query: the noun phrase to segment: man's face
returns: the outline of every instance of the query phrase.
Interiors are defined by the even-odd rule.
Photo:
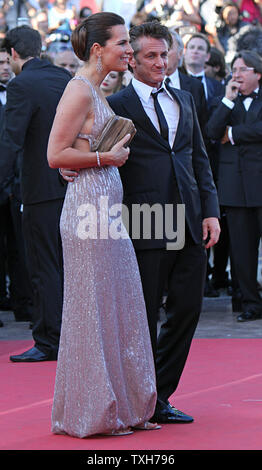
[[[55,60],[55,65],[59,66],[64,68],[70,72],[72,76],[74,76],[79,66],[79,63],[77,58],[72,51],[68,50],[68,51],[59,52],[56,57]]]
[[[11,79],[12,75],[12,71],[10,63],[10,57],[8,53],[6,52],[0,52],[0,82],[5,84],[6,83]]]
[[[147,85],[157,88],[160,86],[166,74],[168,61],[168,43],[163,39],[159,39],[145,36],[138,39],[139,47],[139,52],[137,52],[131,60],[130,63],[133,69],[134,77]]]
[[[185,62],[187,66],[199,66],[199,68],[204,69],[205,63],[209,60],[210,56],[210,55],[207,51],[207,45],[205,41],[201,38],[196,37],[189,40],[185,52]]]
[[[246,65],[241,57],[235,60],[232,69],[232,77],[236,82],[240,84],[239,92],[245,95],[250,93],[259,87],[259,81],[261,78],[261,74],[255,72],[253,68]]]

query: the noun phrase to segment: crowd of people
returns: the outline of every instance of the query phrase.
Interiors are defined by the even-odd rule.
[[[168,400],[179,382],[201,310],[202,296],[217,297],[224,288],[232,298],[232,309],[238,313],[237,321],[243,322],[262,318],[262,302],[257,276],[259,246],[262,232],[261,167],[262,113],[262,6],[259,0],[198,0],[132,1],[46,0],[12,1],[2,0],[0,23],[0,117],[1,121],[0,196],[1,225],[0,240],[0,310],[13,310],[16,321],[30,321],[35,346],[25,353],[9,358],[14,362],[57,360],[63,310],[64,321],[53,415],[53,432],[66,432],[81,436],[96,433],[93,420],[83,422],[72,431],[72,415],[67,423],[61,411],[61,403],[72,408],[74,389],[64,398],[64,372],[70,370],[72,357],[67,354],[68,330],[77,333],[80,321],[84,332],[84,318],[72,319],[72,298],[76,312],[94,311],[105,332],[110,325],[99,315],[109,304],[116,315],[115,303],[125,311],[125,304],[129,305],[126,324],[117,326],[124,339],[127,323],[140,311],[136,340],[147,357],[149,348],[143,314],[145,304],[157,381],[157,401],[152,376],[152,361],[144,365],[148,375],[143,377],[149,394],[141,394],[143,421],[136,422],[138,410],[128,402],[130,409],[126,427],[116,422],[112,431],[110,412],[104,425],[105,431],[130,433],[130,422],[145,429],[157,429],[157,425],[147,423],[151,413],[157,422],[190,422],[194,419],[171,406]],[[112,267],[106,250],[101,254],[91,242],[88,250],[79,242],[72,242],[76,231],[71,212],[84,203],[83,195],[96,206],[103,185],[115,201],[121,201],[121,183],[124,190],[123,201],[130,210],[133,204],[185,204],[185,245],[180,252],[163,250],[166,240],[132,239],[142,282],[144,300],[140,299],[140,283],[132,246],[119,243],[117,256],[110,244],[106,246],[114,259]],[[93,122],[98,128],[114,112],[135,122],[137,133],[130,146],[130,156],[122,141],[106,153],[92,152]],[[167,319],[157,340],[158,311],[164,298]],[[104,17],[104,31],[96,12],[114,12],[116,17]],[[162,84],[165,93],[148,95],[148,86],[156,90]],[[120,63],[109,48],[123,50]],[[103,282],[110,279],[111,288],[105,295]],[[124,23],[130,31],[130,45],[124,34]],[[120,352],[129,351],[130,336]],[[134,345],[127,362],[137,356]],[[156,103],[167,107],[163,117]],[[134,366],[134,380],[143,383]],[[150,66],[150,60],[161,62],[162,66]],[[91,43],[87,25],[94,29]],[[81,281],[86,266],[86,285]],[[92,354],[101,352],[96,343]],[[110,389],[105,399],[112,399]],[[148,124],[146,114],[155,125]],[[79,380],[83,370],[80,363]],[[91,101],[94,107],[88,114]]]
[[[102,10],[113,11],[123,16],[128,27],[153,19],[157,19],[167,26],[176,35],[173,48],[180,56],[179,64],[173,64],[172,51],[169,55],[169,75],[173,74],[172,67],[183,73],[183,80],[190,74],[204,71],[203,85],[206,93],[205,99],[209,102],[214,95],[219,95],[231,72],[230,64],[235,54],[243,49],[256,51],[262,56],[262,9],[261,2],[253,0],[232,0],[228,1],[218,0],[188,0],[184,2],[174,0],[156,1],[128,1],[122,2],[109,0],[102,2],[92,0],[70,1],[66,0],[48,1],[20,1],[10,2],[3,0],[0,16],[0,38],[4,39],[6,32],[18,24],[29,24],[40,33],[42,41],[41,57],[47,59],[56,65],[67,69],[73,77],[82,63],[73,51],[70,39],[72,32],[78,24],[91,14]],[[17,218],[11,225],[10,202],[8,196],[9,184],[5,183],[6,187],[1,188],[1,220],[5,221],[2,225],[1,238],[0,309],[13,309],[17,320],[30,319],[30,301],[28,305],[28,281],[23,285],[28,276],[19,275],[22,285],[15,280],[17,273],[25,272],[23,246],[17,247],[13,224],[17,230],[21,230],[18,198],[19,190],[18,176],[16,173],[15,185],[12,191],[16,197],[12,201],[12,205],[16,203]],[[225,288],[232,297],[233,310],[239,309],[240,292],[233,273],[229,274],[228,269],[229,252],[230,248],[226,219],[223,208],[221,222],[223,229],[219,245],[213,252],[209,262],[205,296],[215,297],[219,296],[221,288]],[[120,73],[112,70],[101,85],[103,93],[107,96],[128,85],[132,76],[131,70]],[[189,64],[189,48],[184,49],[189,37],[199,32],[207,39],[204,47],[205,53],[197,58],[196,64]],[[2,89],[14,76],[5,51],[1,51],[0,74],[1,85],[0,98],[4,106],[7,93]],[[212,169],[216,176],[217,168],[217,148],[208,141],[208,146]],[[199,107],[198,117],[203,132],[203,110]],[[195,93],[195,101],[199,102],[202,91]],[[22,265],[17,265],[17,250],[19,251]],[[207,94],[206,79],[210,88]],[[21,246],[21,233],[18,237]],[[22,299],[16,303],[17,296]],[[12,289],[18,293],[12,294]],[[10,295],[13,299],[11,305]]]

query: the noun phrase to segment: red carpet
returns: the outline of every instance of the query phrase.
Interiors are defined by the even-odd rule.
[[[195,420],[192,424],[163,425],[161,430],[149,432],[136,431],[133,435],[122,437],[95,437],[83,439],[52,435],[50,431],[50,421],[56,362],[48,362],[32,364],[18,364],[9,362],[9,354],[18,354],[31,346],[29,341],[0,341],[0,374],[1,378],[0,397],[0,450],[81,450],[87,452],[91,450],[163,450],[262,450],[262,376],[261,359],[262,339],[194,339],[188,360],[179,388],[171,401],[178,408],[194,416]]]

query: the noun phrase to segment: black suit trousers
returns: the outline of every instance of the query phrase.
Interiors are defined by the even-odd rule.
[[[60,334],[62,311],[63,289],[63,266],[62,249],[59,226],[60,217],[63,204],[63,199],[57,199],[45,202],[25,205],[23,209],[23,229],[28,267],[32,285],[33,295],[33,325],[32,332],[35,345],[39,350],[53,358],[56,358],[58,350]]]
[[[194,243],[189,234],[186,238],[186,244],[182,250],[173,251],[164,249],[140,250],[136,252],[140,271],[147,312],[153,351],[156,366],[157,386],[158,398],[163,401],[167,401],[170,396],[177,388],[188,354],[201,311],[206,272],[206,251],[202,244],[198,245]],[[166,320],[162,325],[157,339],[157,321],[159,309],[165,287],[167,287],[166,314]]]
[[[15,248],[13,255],[9,264],[10,291],[12,307],[16,320],[18,320],[24,317],[31,318],[32,314],[32,292],[31,285],[28,273],[28,269],[26,261],[24,239],[22,229],[22,215],[20,210],[21,206],[21,201],[17,200],[13,195],[9,200],[11,219],[12,217],[12,233],[10,233],[10,242],[12,242]]]
[[[244,311],[251,311],[257,313],[262,313],[262,300],[259,294],[257,280],[258,259],[260,238],[262,235],[262,207],[247,208],[245,207],[226,207],[226,213],[230,237],[231,249],[234,266],[235,271],[242,297],[242,305]]]

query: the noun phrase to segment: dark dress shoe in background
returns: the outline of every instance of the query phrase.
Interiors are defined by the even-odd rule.
[[[19,355],[11,356],[10,355],[10,360],[13,362],[38,362],[54,360],[55,359],[50,358],[50,356],[42,352],[37,348],[36,347],[32,347],[32,348]]]
[[[9,297],[1,297],[0,300],[0,310],[3,311],[11,311],[12,309],[11,301]]]
[[[251,321],[255,320],[260,319],[262,318],[262,313],[255,312],[249,311],[245,311],[247,312],[244,312],[237,317],[237,321],[240,322],[244,322]]]
[[[220,294],[218,290],[214,288],[210,280],[208,279],[207,278],[204,290],[204,297],[215,298],[220,296]]]

